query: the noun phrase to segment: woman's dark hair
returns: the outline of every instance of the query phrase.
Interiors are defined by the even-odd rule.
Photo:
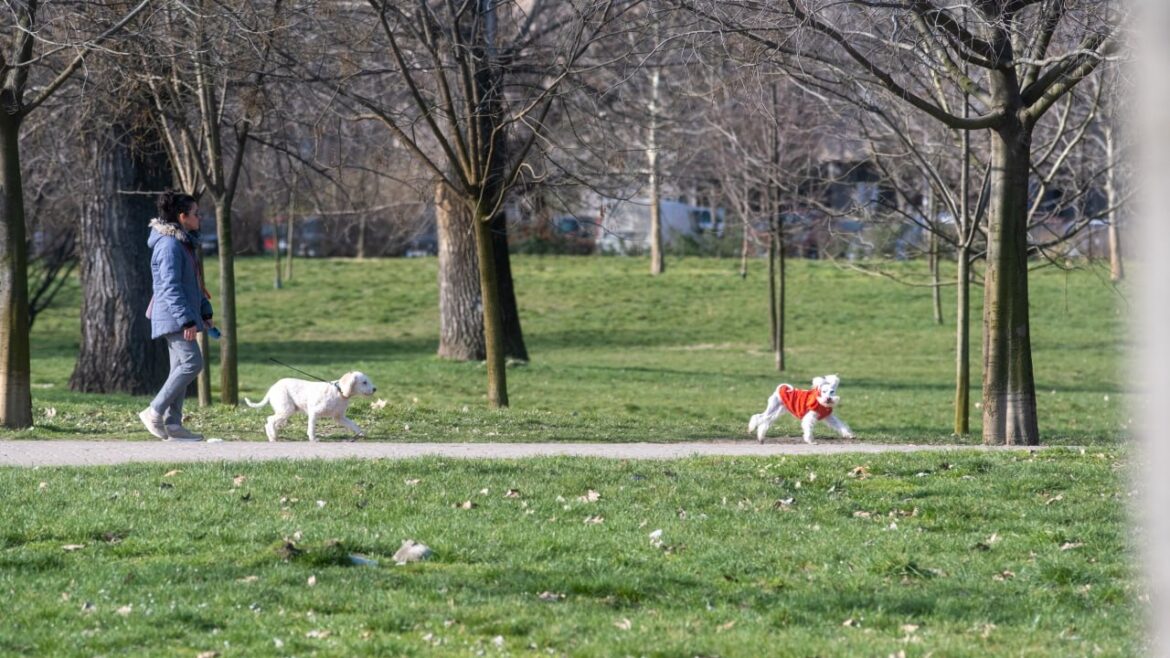
[[[191,209],[197,202],[193,197],[168,188],[158,196],[157,207],[159,218],[165,223],[179,224],[179,213],[189,213]]]

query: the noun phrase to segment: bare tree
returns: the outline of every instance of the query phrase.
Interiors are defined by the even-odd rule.
[[[438,2],[409,3],[386,0],[368,0],[369,12],[343,11],[342,32],[354,35],[343,51],[329,50],[319,60],[331,69],[320,71],[318,79],[334,82],[338,102],[354,114],[380,121],[471,214],[481,296],[490,407],[508,407],[505,369],[504,320],[501,308],[492,224],[502,208],[508,191],[521,176],[523,163],[538,140],[549,138],[545,123],[561,83],[574,73],[585,53],[601,39],[626,3],[615,0],[566,3],[541,2],[521,3],[484,0],[460,5]]]
[[[143,44],[141,76],[153,99],[157,120],[182,189],[199,196],[206,190],[214,204],[218,246],[220,301],[216,306],[216,324],[223,328],[220,343],[220,400],[225,404],[238,405],[238,339],[235,296],[233,207],[250,137],[262,122],[266,109],[265,85],[272,66],[273,41],[282,38],[282,0],[265,3],[244,3],[233,7],[206,0],[189,5],[166,6],[156,18],[156,34]]]
[[[21,126],[25,119],[48,99],[81,69],[87,55],[121,29],[149,4],[143,0],[110,23],[96,15],[94,22],[74,21],[75,7],[54,5],[43,7],[34,0],[8,3],[2,17],[2,28],[7,34],[0,63],[0,172],[3,188],[0,211],[4,227],[0,232],[0,423],[10,428],[23,428],[32,425],[30,382],[28,264],[20,143]],[[92,33],[81,32],[79,25],[98,29]]]
[[[1035,444],[1039,443],[1028,309],[1027,225],[1034,128],[1054,104],[1100,66],[1119,46],[1120,9],[1116,3],[1060,0],[982,1],[971,3],[918,0],[902,4],[878,4],[861,1],[788,0],[783,6],[729,5],[706,1],[681,0],[680,4],[710,20],[720,31],[746,38],[759,45],[759,58],[776,60],[811,85],[851,87],[856,94],[886,94],[954,129],[990,131],[992,143],[987,265],[984,294],[983,438],[986,444]],[[939,103],[933,81],[970,95],[974,116],[964,116]],[[965,21],[962,8],[971,7]],[[965,74],[963,63],[974,73]]]

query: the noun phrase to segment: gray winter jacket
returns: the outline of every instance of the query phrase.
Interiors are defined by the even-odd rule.
[[[193,246],[194,237],[177,225],[164,222],[156,218],[150,221],[151,232],[147,244],[152,250],[151,266],[153,283],[153,298],[147,313],[151,320],[152,337],[156,338],[183,330],[186,326],[192,326],[201,331],[205,328],[204,321],[212,319],[211,301],[205,297],[198,277]]]

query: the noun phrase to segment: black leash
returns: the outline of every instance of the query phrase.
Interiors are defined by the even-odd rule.
[[[284,363],[270,356],[269,360],[304,375],[321,382],[334,384],[336,387],[336,383],[326,380]]]

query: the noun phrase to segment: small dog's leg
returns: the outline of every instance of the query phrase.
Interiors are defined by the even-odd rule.
[[[801,423],[803,434],[803,439],[805,443],[810,444],[814,443],[813,438],[813,429],[818,419],[817,413],[814,411],[809,411],[803,418]]]
[[[826,423],[836,431],[842,438],[849,439],[853,439],[854,436],[849,427],[844,421],[834,414],[829,416],[825,419]]]
[[[341,416],[338,420],[343,425],[355,433],[355,438],[357,437],[364,436],[364,433],[358,425],[351,420],[344,416]]]
[[[762,444],[768,430],[778,417],[786,411],[778,395],[774,392],[769,398],[767,407],[764,412],[754,415],[749,423],[749,433],[754,430],[756,431],[757,441]]]
[[[308,426],[307,430],[308,438],[310,442],[316,442],[317,440],[315,433],[315,427],[317,418],[316,414],[310,413],[308,415]]]
[[[283,424],[282,419],[278,414],[273,414],[267,418],[265,426],[265,432],[267,437],[270,442],[275,442],[277,439],[277,434],[279,427]]]

